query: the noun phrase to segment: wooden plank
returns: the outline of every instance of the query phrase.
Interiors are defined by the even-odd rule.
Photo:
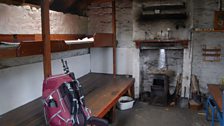
[[[203,57],[204,56],[216,57],[220,57],[221,56],[220,52],[219,54],[209,54],[203,53]]]
[[[68,44],[69,47],[68,50],[81,49],[86,48],[90,48],[94,46],[94,43],[78,43],[76,44]]]
[[[212,49],[203,48],[202,51],[211,52],[221,52],[221,48],[215,49],[216,48]]]
[[[112,0],[91,0],[91,3],[104,3],[114,1]]]
[[[0,41],[13,42],[30,41],[35,41],[35,34],[0,34]]]
[[[220,87],[220,85],[214,84],[209,84],[207,85],[208,87],[209,94],[210,92],[218,106],[220,111],[222,111],[222,95]]]
[[[148,47],[153,46],[151,47],[155,46],[153,47],[157,46],[159,47],[166,46],[164,47],[171,46],[169,47],[182,46],[183,48],[187,48],[188,46],[189,40],[137,40],[133,41],[135,42],[137,48],[139,48],[143,46],[147,46],[145,47],[150,46]]]
[[[40,34],[0,34],[0,41],[13,42],[29,41],[42,41],[42,35]],[[50,34],[50,40],[75,40],[81,38],[83,38],[87,35],[81,34]]]
[[[181,3],[171,4],[161,4],[163,3],[159,4],[158,6],[158,4],[146,6],[143,6],[143,11],[147,11],[162,10],[174,10],[178,11],[176,10],[186,9],[185,3]]]
[[[50,31],[49,10],[49,1],[47,0],[42,0],[41,7],[41,13],[42,29],[42,39],[44,43],[44,54],[43,54],[44,76],[46,78],[52,74],[51,71],[51,52],[50,35]]]
[[[93,75],[97,76],[101,76],[101,77],[98,82],[94,82],[94,84],[99,85],[100,85],[99,87],[95,87],[88,95],[87,93],[86,100],[87,106],[91,109],[92,113],[94,116],[102,118],[117,102],[119,98],[127,92],[130,87],[134,84],[134,80],[133,78],[119,77],[119,76],[115,79],[110,75],[111,76],[107,77],[109,75],[95,74]]]
[[[25,0],[1,0],[0,3],[3,3],[11,5],[20,5],[24,4]]]
[[[224,30],[216,30],[212,28],[195,28],[194,27],[193,32],[224,32]]]
[[[81,34],[51,34],[50,36],[50,40],[77,40],[77,39],[85,37],[85,35]]]
[[[0,58],[5,58],[16,57],[17,53],[17,52],[16,48],[1,48],[0,51]]]
[[[33,41],[29,42],[20,42],[20,43],[18,47],[8,47],[0,48],[0,58],[4,58],[19,57],[35,55],[38,55],[43,54],[43,42],[41,41]],[[59,52],[71,50],[77,49],[90,48],[94,46],[94,43],[83,43],[67,44],[63,41],[51,41],[51,52]]]
[[[94,47],[112,47],[114,42],[113,41],[113,34],[109,33],[96,33],[94,36]]]
[[[56,41],[52,41],[50,42],[51,46],[51,52],[58,52],[65,51],[69,49],[69,46],[62,40],[58,40]]]
[[[5,114],[1,115],[0,121],[0,125],[3,126],[28,126],[29,124],[29,123],[34,122],[37,124],[40,124],[40,123],[45,124],[44,118],[43,114],[42,103],[40,98],[39,98],[35,100],[16,109],[9,112]],[[27,124],[25,124],[28,120],[30,122]],[[24,124],[24,125],[20,125],[20,124]],[[35,116],[38,115],[40,116]],[[41,125],[37,125],[39,126]]]
[[[35,42],[21,42],[18,48],[17,49],[17,56],[20,57],[25,56],[38,55],[43,53],[43,42],[37,42],[33,41]]]
[[[116,48],[117,44],[116,35],[116,1],[114,0],[112,2],[112,28],[113,32],[112,30],[113,34],[113,74],[115,79],[116,77],[116,68],[117,70],[116,65],[116,59],[117,61],[116,57],[117,59],[116,54]]]
[[[54,34],[50,35],[51,39],[50,43],[51,52],[57,52],[66,51],[70,50],[87,48],[96,47],[113,47],[113,34],[109,33],[96,33],[94,36],[94,40],[96,40],[92,43],[82,43],[66,44],[64,40],[71,40],[85,37],[85,35],[74,35],[64,34],[60,35],[58,34]],[[23,37],[24,38],[20,40],[26,40],[21,42],[18,48],[14,47],[11,49],[5,48],[0,48],[0,53],[1,51],[0,58],[5,58],[14,57],[18,56],[19,57],[25,56],[38,55],[43,53],[43,45],[41,45],[42,41],[41,35],[40,34],[37,34],[30,36],[29,37],[21,35],[18,35]],[[2,40],[10,36],[12,37],[12,35],[1,35],[5,37],[2,38]],[[28,39],[32,39],[32,41],[28,41]],[[4,40],[8,40],[9,42],[9,38]],[[36,40],[41,40],[41,41],[34,41]]]

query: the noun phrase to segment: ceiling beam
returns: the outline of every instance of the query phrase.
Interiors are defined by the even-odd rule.
[[[114,0],[90,0],[92,4],[93,3],[99,3],[112,2]]]
[[[0,0],[0,3],[3,3],[11,5],[23,5],[25,2],[25,0]]]

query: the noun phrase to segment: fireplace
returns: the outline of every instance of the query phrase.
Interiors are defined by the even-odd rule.
[[[153,82],[151,88],[151,101],[153,105],[166,106],[167,104],[169,91],[169,87],[168,76],[164,74],[154,74],[153,77]]]
[[[142,101],[152,103],[153,105],[157,105],[162,106],[168,105],[168,100],[169,94],[173,94],[175,90],[176,84],[176,82],[178,75],[182,73],[183,67],[183,50],[175,49],[167,49],[163,50],[157,49],[141,49],[140,52],[140,72],[141,76],[140,91],[140,96],[142,100]]]

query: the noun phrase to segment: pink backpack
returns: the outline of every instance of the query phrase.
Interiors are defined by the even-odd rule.
[[[67,64],[67,62],[62,60],[63,65],[65,73],[66,74],[62,74],[51,76],[45,79],[43,85],[43,92],[42,96],[44,104],[44,111],[46,123],[50,125],[51,126],[84,126],[89,125],[104,126],[108,126],[108,122],[104,120],[98,118],[92,117],[91,116],[90,110],[85,106],[84,96],[82,91],[82,87],[77,79],[75,79],[74,73],[70,72],[69,71]]]

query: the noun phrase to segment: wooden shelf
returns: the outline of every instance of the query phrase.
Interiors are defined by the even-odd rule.
[[[209,54],[203,53],[203,56],[207,56],[216,57],[220,57],[222,55],[220,54]]]
[[[142,12],[141,19],[145,20],[162,19],[186,19],[187,17],[186,6],[184,2],[183,3],[177,2],[179,3],[174,3],[170,4],[166,3],[162,3],[149,5],[143,5],[142,8]]]
[[[13,42],[29,41],[42,41],[42,35],[40,34],[0,34],[0,41]],[[50,36],[50,40],[74,40],[85,37],[87,36],[83,34],[51,34]]]
[[[187,18],[187,14],[185,13],[174,13],[170,14],[162,13],[160,14],[142,14],[141,19],[147,20],[158,19],[186,19]]]
[[[212,47],[208,48],[207,47],[206,45],[203,45],[202,52],[203,60],[207,62],[220,62],[221,60],[221,47],[219,46],[211,48]]]
[[[51,45],[51,52],[61,52],[70,50],[87,48],[98,47],[112,47],[113,45],[113,38],[112,40],[113,34],[109,33],[98,33],[94,35],[94,42],[68,43],[70,44],[65,43],[65,40],[71,40],[83,37],[83,35],[51,35]],[[43,54],[43,42],[41,41],[35,41],[40,39],[39,35],[18,35],[19,40],[22,40],[18,46],[9,47],[11,46],[1,47],[0,45],[0,58],[20,57],[26,56],[37,55]],[[15,35],[0,35],[0,40],[6,40],[10,42],[13,42],[13,36]]]
[[[192,32],[224,32],[224,30],[216,30],[212,28],[196,28],[192,30],[194,31]]]
[[[183,48],[187,48],[188,46],[189,40],[135,40],[136,46],[137,48],[148,47],[179,47],[181,46]]]
[[[178,4],[161,4],[155,5],[145,6],[141,7],[143,8],[143,11],[153,11],[157,9],[160,10],[171,10],[182,9],[186,9],[185,4],[186,3],[180,3]]]
[[[0,48],[0,58],[20,57],[26,56],[37,55],[43,54],[43,42],[41,41],[35,41],[31,42],[21,42],[18,47],[2,48]],[[89,48],[94,47],[94,44],[92,43],[85,43],[71,44],[67,44],[63,41],[51,41],[51,52],[60,52],[72,50],[77,49]]]
[[[216,51],[221,52],[221,48],[219,49],[207,49],[203,48],[202,51],[211,52],[218,52]]]

